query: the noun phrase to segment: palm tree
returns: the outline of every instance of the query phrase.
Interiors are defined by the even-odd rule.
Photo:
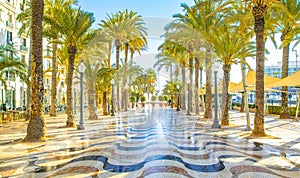
[[[98,117],[96,113],[97,107],[95,107],[95,97],[96,87],[96,83],[100,69],[101,69],[101,63],[99,62],[93,62],[93,63],[88,60],[84,60],[85,69],[84,76],[84,83],[87,89],[88,98],[88,102],[89,118],[90,120],[97,119],[98,119]]]
[[[75,57],[79,49],[80,50],[92,40],[95,34],[94,31],[89,30],[95,20],[92,13],[86,12],[80,9],[76,9],[69,6],[61,10],[58,8],[53,10],[53,16],[45,18],[45,22],[49,23],[53,29],[55,29],[61,36],[61,38],[57,39],[56,43],[64,44],[68,48],[69,60],[68,58],[67,81],[67,113],[68,117],[66,123],[67,127],[75,127],[74,111],[73,104],[72,88],[73,82],[73,76],[75,60]]]
[[[281,40],[282,44],[280,48],[283,48],[282,69],[282,78],[284,78],[288,76],[289,56],[290,42],[293,40],[286,40],[286,36],[289,35],[289,38],[292,39],[295,37],[291,32],[296,28],[298,27],[300,19],[300,13],[299,15],[300,8],[300,4],[298,0],[284,0],[280,3],[274,5],[273,10],[276,15],[277,20],[275,32],[276,34],[277,32],[281,33]],[[285,85],[282,88],[282,110],[280,114],[279,118],[286,118],[286,119],[290,118],[288,107],[288,100],[287,93],[288,89]],[[276,43],[275,44],[277,47]]]
[[[237,27],[231,27],[230,24],[223,20],[217,20],[218,23],[216,25],[214,29],[213,27],[212,33],[209,38],[209,40],[212,44],[212,48],[219,60],[223,65],[223,70],[224,74],[222,92],[222,116],[221,125],[225,126],[229,126],[229,106],[230,106],[228,89],[229,85],[229,76],[232,64],[235,64],[245,57],[251,57],[254,50],[243,50],[246,49],[252,49],[249,47],[252,43],[246,43],[245,45],[245,40],[250,39],[250,36],[246,37],[241,33],[236,33]]]
[[[55,28],[51,28],[51,24],[44,23],[44,36],[48,37],[48,36],[53,38],[52,47],[52,70],[51,89],[51,99],[50,112],[50,116],[56,116],[56,109],[55,105],[56,105],[57,85],[57,78],[56,80],[57,72],[57,43],[55,42],[59,36],[58,35],[58,31],[55,31]],[[73,4],[75,4],[78,2],[75,0],[46,0],[45,3],[45,16],[50,16],[46,18],[53,18],[54,12],[55,9],[60,9],[62,10]]]
[[[43,107],[43,91],[44,93],[43,84],[43,59],[42,36],[42,26],[44,7],[44,0],[31,0],[31,17],[32,21],[31,26],[31,31],[36,33],[31,33],[32,41],[32,54],[33,58],[32,65],[32,95],[31,100],[32,98],[31,111],[31,117],[28,124],[27,130],[27,134],[24,140],[29,142],[36,141],[40,141],[45,139],[46,133],[46,123],[44,118]]]
[[[102,95],[102,101],[103,115],[108,115],[107,107],[109,102],[108,103],[110,96],[109,98],[109,93],[110,95],[112,89],[111,86],[111,81],[113,78],[115,74],[115,69],[110,67],[111,68],[104,67],[99,70],[99,71],[96,84],[96,90],[99,91]]]
[[[248,0],[244,1],[246,2],[248,6],[251,10],[254,18],[254,30],[256,37],[256,103],[255,101],[256,109],[254,121],[254,128],[252,134],[254,136],[264,136],[266,135],[264,129],[264,63],[265,43],[264,39],[265,39],[264,35],[265,29],[265,16],[268,11],[268,9],[273,2],[277,2],[279,0]]]
[[[127,43],[131,40],[133,39],[142,37],[146,35],[146,28],[144,27],[144,23],[140,15],[137,15],[137,12],[135,12],[126,10],[124,11],[120,11],[115,14],[107,15],[106,20],[102,20],[100,24],[99,25],[107,34],[113,38],[115,42],[114,42],[116,49],[116,69],[119,70],[120,66],[119,61],[119,57],[120,49],[123,43]],[[119,87],[117,87],[117,100],[119,100]],[[120,110],[120,106],[118,102],[118,110]],[[124,53],[128,54],[127,51]],[[127,64],[126,61],[125,64]]]
[[[219,2],[215,1],[197,0],[195,5],[191,7],[190,8],[187,4],[183,4],[180,6],[182,6],[185,12],[185,14],[176,14],[173,16],[177,18],[181,21],[189,26],[203,35],[204,39],[209,36],[212,24],[214,19],[214,15],[218,12],[219,12],[225,9],[226,5],[228,5],[228,2],[220,1]],[[211,81],[211,60],[207,54],[206,63],[206,102],[204,118],[211,118],[212,116],[212,104]],[[209,53],[211,52],[210,47],[208,44],[206,48],[208,54]]]
[[[21,78],[23,80],[29,83],[26,72],[26,65],[24,61],[21,61],[16,58],[12,57],[14,58],[7,57],[6,52],[8,50],[13,52],[14,53],[15,53],[15,49],[11,46],[10,45],[4,46],[5,45],[0,45],[0,80],[3,84],[6,89],[6,84],[7,80],[5,77],[7,73],[14,74],[18,74]]]
[[[31,34],[31,16],[31,12],[32,8],[31,7],[31,3],[27,2],[26,1],[26,6],[25,10],[18,14],[17,19],[17,21],[21,22],[22,24],[18,32],[18,36],[23,36],[21,35],[30,36]],[[26,120],[29,120],[30,118],[31,110],[31,80],[32,62],[32,39],[30,38],[29,56],[27,68],[27,75],[28,79],[30,82],[27,83],[26,98]],[[23,5],[25,4],[24,2]]]

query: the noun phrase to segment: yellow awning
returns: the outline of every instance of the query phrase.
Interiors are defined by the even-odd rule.
[[[300,86],[300,70],[297,71],[297,72],[289,76],[279,80],[279,81],[271,83],[270,83],[266,86],[269,88],[275,87],[288,86]]]
[[[247,90],[256,90],[255,86],[256,82],[256,72],[252,70],[249,70],[246,76],[246,82]],[[270,84],[277,82],[281,79],[273,77],[265,75],[264,74],[264,79],[265,89],[269,87]],[[243,83],[241,82],[236,85],[229,86],[229,90],[230,92],[234,92],[243,91]]]

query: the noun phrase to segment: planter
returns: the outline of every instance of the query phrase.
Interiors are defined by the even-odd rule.
[[[132,108],[134,108],[134,102],[132,102]]]
[[[165,107],[168,107],[168,103],[164,103]]]
[[[163,103],[159,103],[159,106],[162,107],[163,105]]]
[[[143,107],[145,107],[145,103],[143,101],[142,106]]]

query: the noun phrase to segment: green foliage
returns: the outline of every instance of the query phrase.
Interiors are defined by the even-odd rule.
[[[151,98],[151,101],[155,101],[157,97],[153,95]]]
[[[281,112],[281,106],[268,106],[268,113],[271,114],[275,114],[279,115]],[[295,116],[296,114],[296,107],[289,107],[289,112],[291,116]]]
[[[158,98],[159,101],[163,101],[164,99],[164,98],[161,94]]]
[[[146,101],[146,97],[144,96],[145,95],[141,96],[141,102],[145,102]]]
[[[166,95],[163,96],[164,101],[168,101],[168,96]]]
[[[131,103],[136,102],[136,97],[135,96],[131,96],[130,98],[130,102],[133,102]]]

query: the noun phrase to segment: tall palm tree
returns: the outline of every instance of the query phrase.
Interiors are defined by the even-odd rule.
[[[246,46],[252,44],[250,43],[245,44],[245,40],[250,39],[250,37],[246,37],[241,33],[236,33],[237,28],[229,26],[231,25],[223,20],[219,20],[212,32],[209,39],[212,45],[212,48],[216,55],[219,59],[219,62],[223,64],[223,70],[224,74],[222,92],[222,114],[221,125],[225,126],[229,126],[229,106],[230,106],[228,89],[229,85],[229,76],[232,64],[235,64],[245,57],[252,57],[254,50],[243,50],[251,48]]]
[[[89,30],[95,20],[92,13],[86,12],[80,9],[76,9],[71,6],[69,6],[63,10],[61,10],[58,8],[53,10],[54,12],[53,16],[45,18],[45,22],[49,23],[53,29],[57,30],[61,36],[61,38],[57,39],[56,43],[64,44],[68,48],[69,60],[68,58],[67,81],[67,113],[68,117],[66,123],[67,127],[75,127],[74,111],[73,104],[72,88],[73,82],[73,78],[75,59],[76,53],[80,50],[92,40],[95,34],[94,31]]]
[[[290,47],[290,43],[294,37],[294,36],[291,32],[296,28],[299,26],[300,16],[299,12],[300,10],[300,4],[298,0],[284,0],[279,3],[274,5],[272,9],[273,11],[276,15],[276,20],[277,20],[275,32],[276,34],[277,32],[281,33],[281,40],[282,44],[280,48],[283,48],[282,65],[282,78],[288,77],[289,55]],[[286,118],[286,119],[290,118],[288,107],[288,98],[287,94],[288,88],[285,86],[283,86],[281,96],[282,94],[282,109],[279,118]],[[290,39],[285,39],[288,34]],[[275,41],[275,45],[277,46],[276,43]]]
[[[31,0],[31,17],[32,21],[31,26],[31,31],[36,33],[31,33],[32,41],[32,58],[33,56],[32,65],[32,95],[31,100],[32,98],[31,111],[31,117],[28,124],[27,130],[27,134],[24,140],[29,142],[36,141],[40,141],[45,139],[46,133],[46,123],[44,117],[43,108],[43,95],[44,91],[43,86],[43,60],[42,29],[42,25],[44,9],[44,0]]]
[[[96,87],[96,83],[100,69],[101,69],[101,63],[96,61],[92,62],[91,62],[88,60],[84,60],[85,69],[84,76],[84,82],[86,89],[87,87],[88,100],[89,120],[98,119],[98,117],[96,113],[97,108],[95,106],[95,97]]]
[[[214,19],[216,13],[221,11],[226,10],[226,6],[230,3],[226,1],[216,1],[196,0],[194,6],[190,7],[186,4],[182,4],[181,6],[183,7],[185,14],[175,14],[174,17],[178,18],[178,19],[203,35],[204,39],[209,36]],[[204,118],[211,118],[212,116],[212,103],[211,82],[211,60],[209,56],[211,56],[212,55],[207,55],[206,62],[206,102]],[[210,47],[208,42],[207,48],[206,46],[207,53],[211,53]]]
[[[264,34],[265,30],[265,16],[268,11],[268,9],[273,2],[277,2],[279,0],[247,0],[245,1],[252,12],[252,14],[254,18],[254,30],[256,38],[256,102],[255,100],[256,109],[254,121],[254,128],[252,134],[254,136],[265,136],[264,125],[264,64],[265,42],[265,38]]]
[[[120,11],[114,14],[108,15],[107,15],[106,19],[101,21],[99,25],[104,31],[114,39],[114,43],[116,48],[116,68],[118,71],[120,67],[119,60],[120,49],[123,43],[127,43],[131,40],[143,36],[147,35],[145,26],[141,16],[136,14],[138,13],[136,12],[126,10],[124,11]],[[119,100],[119,87],[117,87],[117,100]],[[120,106],[118,102],[118,110],[120,110]],[[117,84],[118,86],[118,81]]]
[[[57,77],[56,79],[57,73],[57,43],[55,42],[59,36],[58,35],[58,31],[55,31],[55,28],[51,28],[51,24],[44,23],[44,36],[48,36],[53,38],[52,47],[52,65],[51,92],[51,99],[50,112],[50,116],[56,116],[56,106],[57,84]],[[49,16],[49,17],[46,18],[54,18],[50,16],[52,16],[53,16],[55,12],[54,10],[56,9],[60,9],[62,10],[73,4],[75,4],[78,2],[75,0],[45,0],[45,16]]]

